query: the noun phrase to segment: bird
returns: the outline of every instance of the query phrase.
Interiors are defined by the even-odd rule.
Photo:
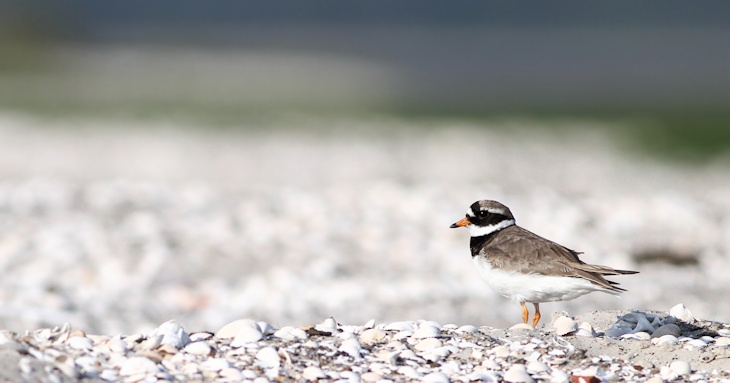
[[[468,209],[464,218],[452,224],[451,228],[467,227],[470,233],[470,249],[473,262],[480,276],[493,290],[521,305],[523,322],[528,325],[529,313],[526,303],[532,303],[535,311],[532,322],[532,327],[536,327],[541,318],[539,303],[570,300],[595,291],[617,295],[627,290],[618,287],[618,283],[604,279],[605,276],[635,274],[639,272],[628,270],[620,270],[605,266],[588,264],[578,259],[581,253],[544,238],[517,225],[514,216],[508,207],[501,203],[493,200],[480,200],[472,204]]]

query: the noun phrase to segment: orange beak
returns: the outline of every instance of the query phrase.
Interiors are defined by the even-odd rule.
[[[450,228],[454,228],[463,227],[470,225],[472,223],[466,218],[464,218],[460,220],[451,225]]]

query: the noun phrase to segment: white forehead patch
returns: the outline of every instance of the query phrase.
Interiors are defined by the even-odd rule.
[[[469,208],[466,213],[467,216],[471,217],[475,217],[475,216],[471,208]]]

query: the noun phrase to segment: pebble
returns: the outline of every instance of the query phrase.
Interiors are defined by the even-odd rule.
[[[655,330],[651,336],[652,338],[656,338],[661,337],[665,335],[671,335],[675,337],[679,337],[681,333],[681,329],[675,324],[666,324],[659,327]]]

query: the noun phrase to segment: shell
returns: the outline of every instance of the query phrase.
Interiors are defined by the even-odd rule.
[[[239,332],[243,328],[252,328],[262,332],[257,322],[253,320],[249,319],[240,319],[229,323],[225,325],[215,333],[215,337],[221,339],[231,339],[235,337]]]
[[[533,383],[534,381],[532,377],[528,373],[524,364],[513,364],[509,369],[504,375],[504,379],[506,382],[523,383]]]
[[[413,331],[416,327],[413,322],[400,321],[398,322],[393,322],[389,324],[384,327],[384,330],[401,331]]]
[[[139,356],[135,356],[128,359],[123,363],[119,371],[119,375],[123,376],[142,375],[154,373],[158,371],[158,364],[146,357]]]
[[[680,360],[675,360],[670,363],[669,368],[673,371],[679,375],[687,375],[691,374],[692,370],[690,363]]]
[[[377,342],[383,340],[388,334],[383,330],[371,328],[364,331],[360,334],[360,339],[364,342],[370,343],[373,342]]]
[[[652,339],[652,343],[659,345],[673,345],[678,343],[678,339],[676,336],[670,335],[664,335],[658,338]]]
[[[209,358],[200,364],[201,370],[206,371],[220,371],[227,368],[232,367],[230,362],[223,358]]]
[[[426,375],[421,378],[421,382],[432,383],[449,383],[450,381],[449,377],[444,373],[442,372],[433,372]]]
[[[679,303],[671,308],[669,312],[670,315],[680,320],[687,322],[694,322],[694,317],[690,310],[681,303]]]
[[[413,348],[418,351],[423,351],[432,350],[436,348],[444,346],[443,345],[443,344],[439,339],[433,338],[428,338],[422,340],[416,344]]]
[[[332,317],[325,319],[322,323],[315,325],[315,329],[322,332],[327,332],[331,334],[333,334],[337,333],[338,327],[336,320]]]
[[[274,347],[268,346],[259,350],[256,354],[256,359],[261,366],[265,368],[278,367],[280,363],[281,359],[277,350]]]
[[[509,330],[513,331],[518,330],[524,330],[531,331],[535,329],[534,327],[528,324],[523,323],[519,323],[510,327]]]
[[[357,359],[361,357],[361,346],[359,342],[355,337],[350,339],[344,340],[338,349],[338,351],[344,352],[352,357]]]
[[[590,337],[595,337],[596,333],[593,327],[590,323],[586,322],[582,322],[579,326],[577,332],[576,330],[576,334],[577,336]]]
[[[302,377],[305,379],[310,380],[314,380],[323,379],[327,377],[327,376],[321,368],[314,366],[309,366],[304,369],[302,373]]]
[[[204,341],[199,341],[197,342],[192,342],[187,345],[183,348],[183,352],[195,355],[211,355],[213,351],[212,347],[208,343]]]
[[[715,345],[719,346],[720,347],[725,347],[729,345],[730,345],[730,337],[722,336],[724,337],[720,337],[715,340]]]
[[[410,338],[419,339],[432,338],[437,337],[441,335],[440,329],[434,326],[428,325],[424,325],[415,330]]]
[[[183,348],[190,340],[189,336],[182,326],[176,320],[170,320],[159,326],[153,333],[154,336],[163,336],[159,344],[169,344],[178,349]]]
[[[578,325],[576,321],[569,317],[564,316],[560,316],[554,321],[553,327],[555,330],[556,334],[561,336],[569,334],[578,331]]]
[[[70,348],[78,350],[92,350],[94,345],[92,340],[85,337],[76,336],[68,339],[66,343]]]
[[[302,340],[307,339],[308,337],[307,333],[301,329],[288,326],[285,326],[274,332],[274,336],[282,339],[287,341]]]
[[[478,328],[476,326],[470,325],[465,325],[460,327],[459,327],[454,331],[458,334],[475,334],[478,332]]]
[[[257,326],[256,328],[250,327],[242,327],[236,335],[231,343],[231,347],[235,348],[240,347],[245,344],[258,341],[262,339],[263,335]]]

